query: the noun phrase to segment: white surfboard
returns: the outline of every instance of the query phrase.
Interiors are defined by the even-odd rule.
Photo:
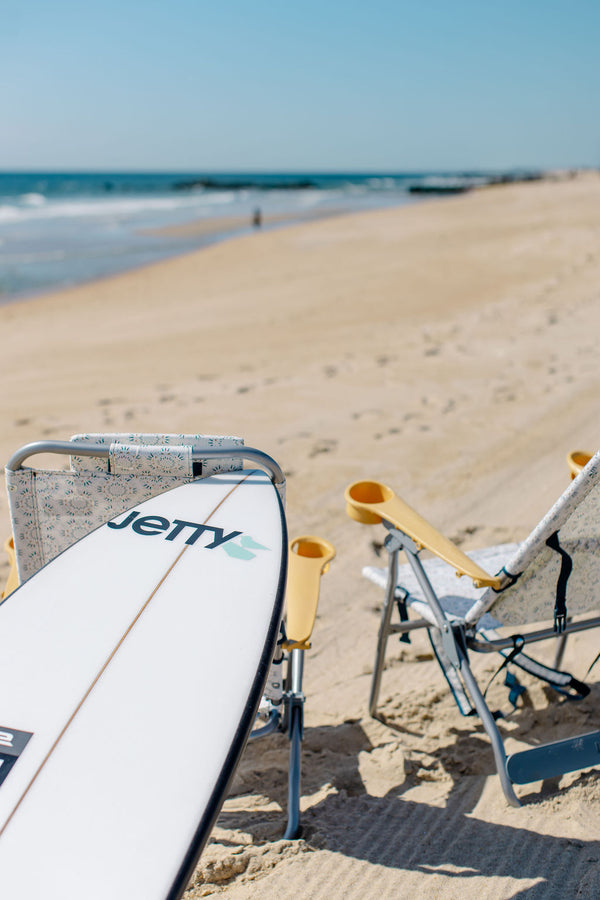
[[[136,507],[71,546],[0,605],[0,896],[17,900],[173,900],[182,894],[217,814],[252,724],[278,633],[284,593],[287,543],[282,506],[266,474],[248,470],[210,477],[176,488]]]

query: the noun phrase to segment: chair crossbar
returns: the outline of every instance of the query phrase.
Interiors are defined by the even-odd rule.
[[[481,641],[474,637],[467,637],[467,643],[469,648],[479,652],[489,653],[512,648],[513,644],[512,637],[494,639],[487,641]],[[600,626],[600,617],[597,616],[574,623],[568,623],[561,635],[567,636],[570,634],[592,629]],[[556,638],[556,633],[552,627],[542,629],[530,632],[520,632],[525,640],[525,644],[533,643],[549,639]]]
[[[423,628],[427,628],[429,629],[433,627],[431,623],[423,618],[417,619],[399,623],[390,623],[388,631],[389,634],[406,633]]]

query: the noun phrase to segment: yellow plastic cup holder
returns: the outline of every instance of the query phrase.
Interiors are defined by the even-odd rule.
[[[571,451],[567,457],[567,461],[571,475],[571,479],[573,479],[578,475],[591,459],[591,455],[582,451]]]
[[[364,524],[379,524],[382,520],[381,516],[372,510],[366,508],[362,505],[376,506],[390,501],[395,495],[391,488],[379,482],[373,481],[360,481],[352,484],[345,490],[346,510],[349,517]]]
[[[311,536],[303,536],[294,539],[290,545],[291,552],[302,558],[319,560],[323,560],[324,564],[321,572],[326,573],[329,567],[329,562],[335,555],[335,551],[333,547],[330,543],[323,539]]]
[[[335,548],[327,540],[311,535],[304,535],[293,539],[290,543],[290,550],[286,596],[286,628],[288,637],[282,646],[287,650],[306,650],[310,648],[310,639],[316,617],[319,595],[320,577],[328,570],[329,562],[335,557]]]

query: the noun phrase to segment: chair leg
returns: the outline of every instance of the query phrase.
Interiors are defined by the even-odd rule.
[[[369,701],[369,713],[373,718],[377,718],[377,706],[388,638],[390,634],[390,624],[394,605],[398,568],[398,550],[393,550],[390,554],[388,572],[388,578],[382,611],[378,636]]]
[[[284,839],[289,840],[297,839],[301,833],[300,810],[301,758],[301,748],[303,736],[303,725],[304,697],[302,690],[304,651],[300,649],[293,649],[291,653],[290,665],[291,669],[291,687],[288,698],[288,732],[290,743],[290,750],[288,776],[288,819]]]
[[[289,840],[297,839],[301,835],[300,810],[301,752],[301,747],[303,727],[303,707],[301,703],[291,707],[290,714],[290,729],[289,733],[290,745],[290,752],[288,782],[288,819],[284,839]]]
[[[501,736],[493,716],[488,707],[470,668],[466,654],[457,644],[457,648],[460,661],[460,670],[476,710],[481,719],[483,726],[491,741],[494,758],[502,789],[508,804],[518,808],[521,804],[513,789],[507,770],[507,758]]]

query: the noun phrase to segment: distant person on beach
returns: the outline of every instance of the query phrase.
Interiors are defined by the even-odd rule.
[[[260,208],[256,208],[253,213],[252,223],[255,228],[260,228],[262,224],[262,214]]]

